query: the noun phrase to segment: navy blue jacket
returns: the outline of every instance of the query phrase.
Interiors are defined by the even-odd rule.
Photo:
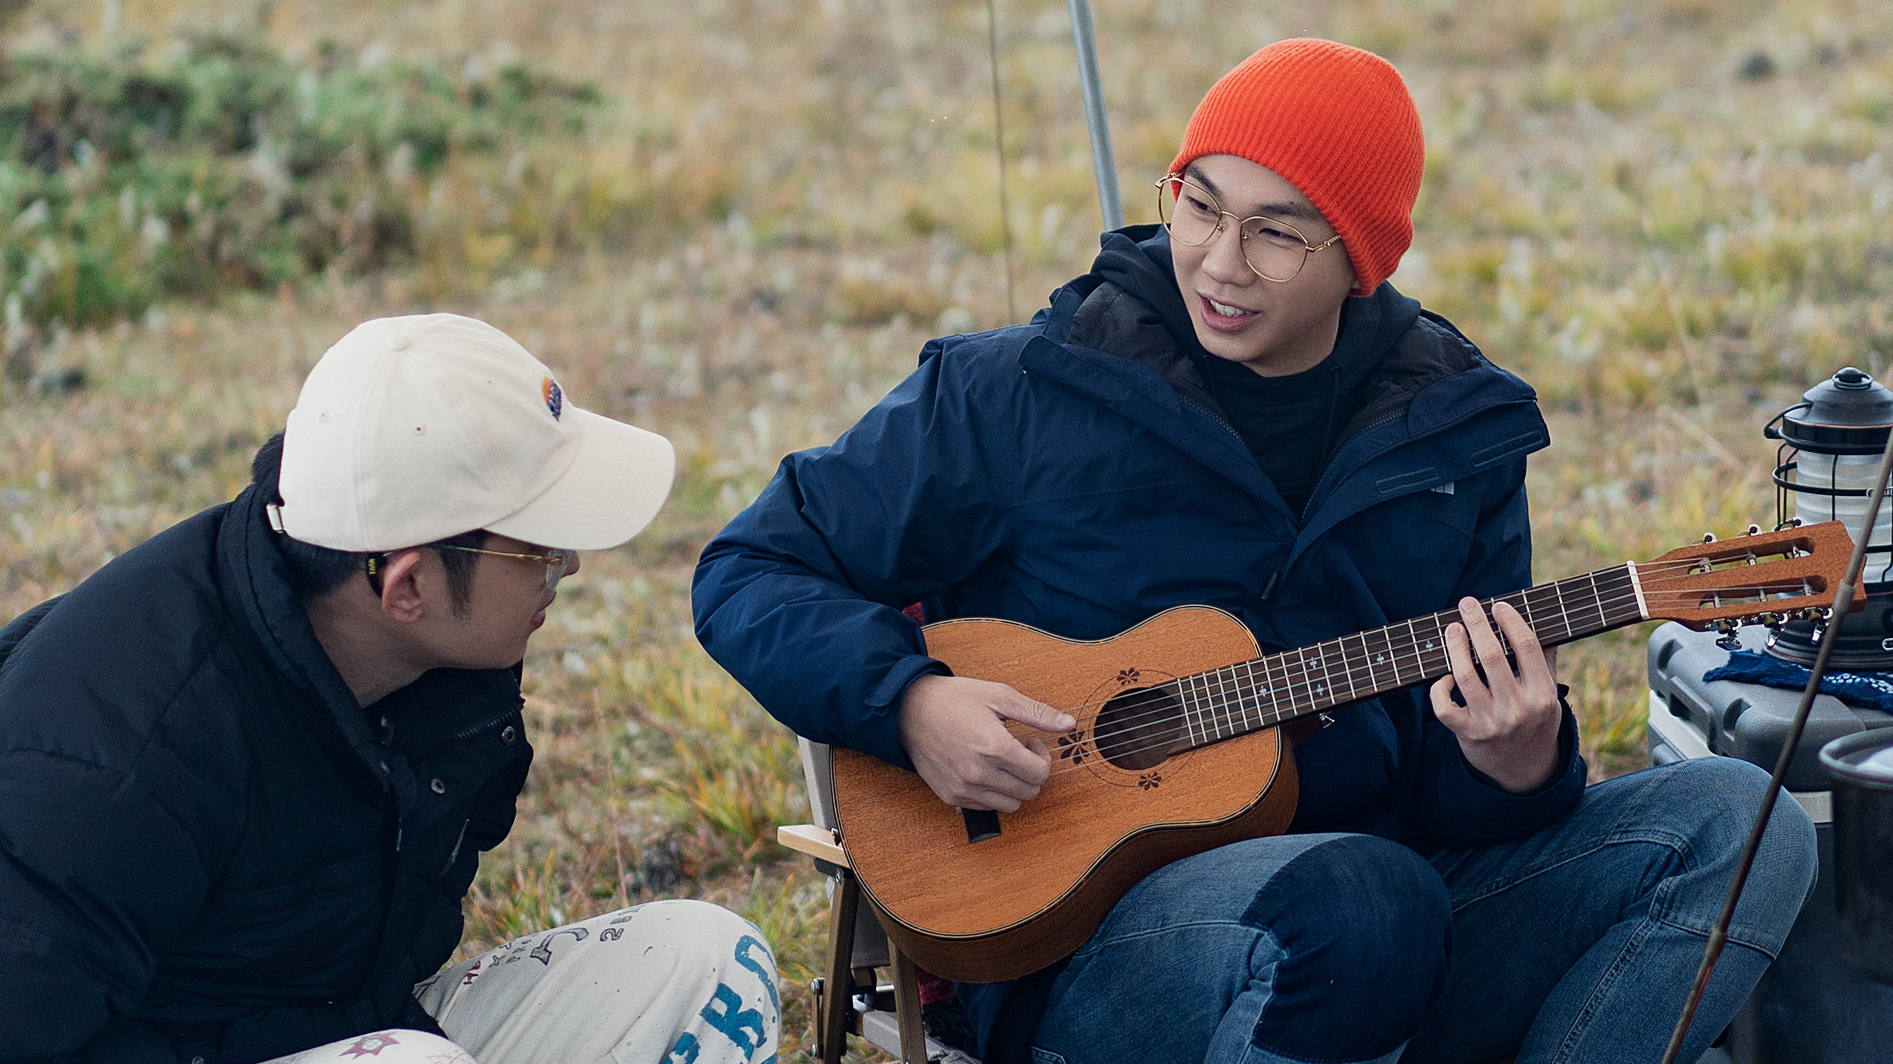
[[[1004,617],[1077,640],[1107,637],[1177,604],[1208,603],[1240,617],[1267,651],[1295,647],[1449,607],[1462,595],[1499,595],[1530,584],[1530,541],[1524,477],[1526,455],[1549,443],[1531,388],[1484,358],[1456,329],[1387,286],[1345,304],[1342,336],[1385,348],[1302,515],[1291,512],[1214,402],[1199,348],[1158,308],[1162,288],[1116,271],[1093,272],[1059,289],[1033,324],[929,342],[918,370],[830,446],[789,455],[763,493],[704,549],[693,590],[700,641],[773,714],[799,734],[911,767],[898,741],[896,709],[908,683],[944,667],[926,655],[919,627],[900,608],[925,599],[930,620],[949,615]],[[1417,688],[1340,708],[1330,725],[1296,748],[1302,795],[1292,831],[1369,831],[1426,848],[1485,844],[1528,836],[1571,809],[1586,775],[1567,711],[1564,773],[1533,795],[1510,796],[1476,776]],[[1101,266],[1139,254],[1167,277],[1168,245],[1147,227],[1107,235]]]
[[[435,670],[364,711],[325,655],[292,591],[256,488],[195,516],[115,559],[63,597],[34,609],[0,632],[0,1030],[0,1060],[113,1064],[261,1061],[385,1026],[432,1027],[411,989],[448,959],[462,935],[461,901],[481,852],[505,837],[530,760],[515,670]]]

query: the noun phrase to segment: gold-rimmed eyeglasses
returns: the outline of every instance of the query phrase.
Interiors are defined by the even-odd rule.
[[[565,549],[549,549],[544,553],[504,552],[481,548],[442,544],[437,549],[449,550],[538,562],[546,566],[545,575],[545,588],[551,591],[570,570],[577,555],[576,551]]]
[[[544,553],[506,552],[482,548],[437,543],[430,545],[439,550],[450,550],[536,562],[545,566],[545,589],[554,590],[562,578],[570,571],[577,556],[577,551],[566,549],[549,549]],[[365,563],[366,576],[372,589],[378,596],[381,592],[381,567],[386,563],[387,553],[368,556]]]
[[[1260,215],[1241,219],[1222,209],[1215,196],[1179,173],[1170,173],[1157,182],[1159,217],[1174,240],[1191,247],[1203,245],[1226,227],[1226,219],[1236,223],[1240,249],[1246,263],[1257,276],[1273,282],[1287,282],[1299,274],[1309,256],[1341,241],[1339,233],[1318,244],[1310,244],[1300,230],[1281,220]]]

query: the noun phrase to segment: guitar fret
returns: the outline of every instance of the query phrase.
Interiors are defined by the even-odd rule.
[[[1212,712],[1209,718],[1209,727],[1219,738],[1224,736],[1229,695],[1226,684],[1226,678],[1222,670],[1214,670],[1206,676],[1206,684],[1211,692],[1209,702]]]
[[[1349,702],[1356,699],[1357,688],[1354,682],[1352,665],[1347,663],[1345,651],[1345,636],[1341,640],[1337,640],[1337,649],[1341,651],[1346,669],[1344,675],[1349,687]],[[1364,634],[1355,636],[1361,642],[1362,660],[1366,660],[1366,646]]]
[[[1529,626],[1534,626],[1529,603],[1523,592],[1517,592],[1502,597],[1497,601],[1503,601],[1517,610]],[[1495,625],[1494,629],[1502,652],[1510,658],[1515,652],[1507,635]]]
[[[1199,744],[1200,738],[1193,717],[1193,706],[1192,689],[1194,685],[1194,676],[1186,676],[1177,681],[1178,695],[1183,726],[1189,742],[1193,745]]]
[[[1219,667],[1215,671],[1215,701],[1218,705],[1215,709],[1215,733],[1221,737],[1227,728],[1230,735],[1234,735],[1234,724],[1229,718],[1230,706],[1240,706],[1242,702],[1242,694],[1229,684],[1229,671]]]
[[[1590,573],[1559,582],[1561,602],[1567,595],[1575,604],[1567,608],[1567,639],[1574,639],[1596,630],[1587,619],[1587,610],[1597,606],[1595,582]]]
[[[1635,577],[1629,565],[1615,567],[1609,572],[1614,584],[1609,595],[1610,600],[1618,604],[1618,610],[1610,616],[1610,624],[1631,623],[1644,619],[1643,601],[1635,584]]]
[[[1237,716],[1240,712],[1241,692],[1230,683],[1231,669],[1226,667],[1213,670],[1214,684],[1217,691],[1214,721],[1215,729],[1219,735],[1235,734],[1238,725]]]
[[[1228,669],[1230,685],[1234,693],[1234,708],[1239,720],[1235,726],[1245,730],[1250,726],[1250,704],[1253,697],[1249,687],[1235,676],[1234,670],[1237,666],[1232,666]],[[1246,672],[1253,672],[1245,668]]]
[[[1205,717],[1203,700],[1205,685],[1202,675],[1194,674],[1188,678],[1189,699],[1187,705],[1191,720],[1191,730],[1201,738],[1199,742],[1206,743],[1210,741]]]
[[[1218,700],[1218,692],[1214,682],[1215,673],[1204,673],[1198,682],[1201,689],[1199,716],[1200,726],[1206,735],[1217,737],[1220,730],[1216,725],[1216,715],[1214,711]]]
[[[1385,628],[1371,633],[1380,640],[1380,649],[1376,650],[1367,644],[1369,633],[1362,633],[1363,659],[1366,665],[1370,689],[1378,689],[1386,683],[1380,672],[1381,667],[1387,664],[1388,660],[1387,648],[1390,643]]]
[[[1216,671],[1223,675],[1223,683],[1229,687],[1229,707],[1225,712],[1225,720],[1238,734],[1249,726],[1249,693],[1246,686],[1236,678],[1236,666],[1231,665]],[[1230,712],[1235,715],[1230,719]]]
[[[1384,626],[1274,653],[1164,683],[1177,694],[1185,736],[1193,747],[1264,728],[1331,707],[1428,681],[1451,672],[1445,631],[1460,619],[1456,609],[1407,618]],[[1514,607],[1544,646],[1553,646],[1643,620],[1646,608],[1633,564],[1622,564],[1488,599],[1486,605],[1502,601]],[[1507,656],[1515,652],[1502,631],[1496,633]]]
[[[1197,737],[1192,727],[1189,691],[1192,679],[1187,676],[1172,681],[1178,705],[1179,718],[1187,740],[1192,745],[1197,744]]]
[[[1600,631],[1603,617],[1595,573],[1590,573],[1569,581],[1572,595],[1578,599],[1578,604],[1571,627],[1574,634]],[[1594,623],[1590,618],[1594,610],[1599,623]],[[1581,588],[1579,580],[1585,581]]]
[[[1237,676],[1234,670],[1239,666],[1229,666],[1232,685],[1236,691],[1236,709],[1240,718],[1238,726],[1243,732],[1253,728],[1254,708],[1259,698],[1255,686],[1253,662],[1244,662],[1239,664],[1243,671],[1241,676]]]
[[[1530,608],[1526,619],[1542,645],[1561,642],[1569,638],[1570,634],[1561,597],[1556,584],[1523,591],[1521,596]],[[1558,625],[1560,630],[1552,630],[1553,623]]]
[[[1204,714],[1204,693],[1209,690],[1201,674],[1194,674],[1189,680],[1189,704],[1191,704],[1191,714],[1196,735],[1202,736],[1202,742],[1210,742],[1210,723]]]
[[[1405,683],[1401,661],[1402,647],[1395,642],[1391,629],[1387,629],[1387,655],[1392,685],[1399,686]],[[1409,622],[1407,626],[1407,650],[1411,649],[1412,628]]]
[[[1276,723],[1288,719],[1289,711],[1283,707],[1283,700],[1289,696],[1286,666],[1280,654],[1271,656],[1264,661],[1264,678],[1272,677],[1271,666],[1280,674],[1270,680],[1270,697],[1271,723]]]
[[[1341,649],[1341,641],[1337,639],[1324,642],[1320,645],[1321,650],[1322,680],[1321,701],[1330,705],[1340,701],[1336,687],[1335,671],[1338,664],[1344,664],[1344,655]],[[1342,679],[1346,679],[1346,672],[1343,668]]]

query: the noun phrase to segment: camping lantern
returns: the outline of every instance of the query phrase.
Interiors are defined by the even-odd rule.
[[[1780,413],[1765,429],[1765,437],[1781,441],[1772,478],[1777,488],[1777,519],[1782,525],[1796,519],[1805,524],[1841,519],[1858,545],[1867,534],[1866,511],[1882,451],[1893,428],[1893,392],[1860,369],[1849,366],[1804,393],[1802,402]],[[1871,533],[1860,579],[1864,608],[1828,625],[1830,633],[1837,640],[1829,664],[1842,671],[1893,670],[1893,500],[1882,506]],[[1817,649],[1813,621],[1791,621],[1769,637],[1765,650],[1775,657],[1805,665],[1813,663]]]

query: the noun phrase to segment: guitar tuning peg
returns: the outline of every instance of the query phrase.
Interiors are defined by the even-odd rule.
[[[1712,532],[1705,532],[1702,538],[1702,542],[1705,544],[1713,543],[1717,541],[1716,535]]]
[[[1825,622],[1831,615],[1831,611],[1822,607],[1811,607],[1800,611],[1802,619],[1812,622]]]
[[[1727,619],[1720,619],[1715,622],[1715,630],[1720,633],[1720,637],[1716,641],[1716,646],[1725,650],[1734,651],[1741,649],[1741,645],[1735,633],[1737,626],[1734,621]]]
[[[1749,524],[1744,534],[1748,536],[1753,536],[1761,533],[1761,527],[1757,524]]]

